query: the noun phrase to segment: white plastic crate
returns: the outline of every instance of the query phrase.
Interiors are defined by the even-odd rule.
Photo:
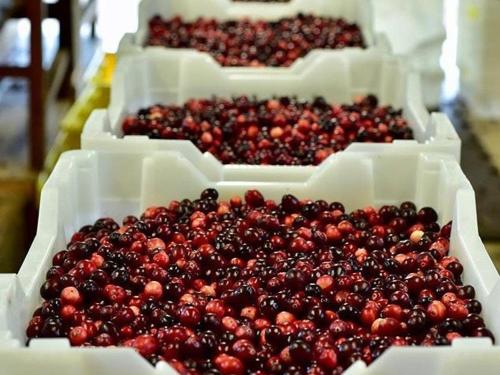
[[[185,140],[154,140],[144,136],[123,136],[121,125],[124,117],[142,108],[159,103],[170,104],[181,104],[191,98],[218,96],[229,97],[233,95],[256,95],[261,98],[268,98],[274,95],[295,95],[302,99],[310,99],[321,94],[328,101],[338,103],[350,103],[355,96],[372,93],[378,96],[381,104],[389,104],[396,108],[403,108],[403,113],[414,133],[416,140],[396,140],[392,144],[352,143],[345,152],[357,151],[410,149],[446,153],[460,159],[460,141],[451,123],[445,115],[436,113],[431,115],[424,107],[417,74],[408,72],[405,64],[398,58],[376,51],[366,52],[351,50],[343,54],[324,53],[310,65],[298,64],[286,74],[239,74],[224,69],[211,59],[197,53],[166,55],[153,50],[138,56],[129,56],[119,62],[113,81],[110,106],[107,111],[95,111],[85,125],[81,143],[83,149],[114,151],[181,150],[190,160],[215,176],[221,171],[238,179],[251,176],[268,166],[232,165],[223,166],[211,153],[202,153],[192,142]],[[308,166],[292,167],[280,167],[291,175],[308,176],[315,167]]]
[[[271,21],[286,17],[294,16],[300,13],[314,14],[320,16],[341,17],[351,22],[356,22],[360,27],[363,33],[365,44],[369,49],[378,48],[385,50],[389,50],[388,42],[382,34],[375,35],[373,23],[373,14],[370,0],[292,0],[287,3],[235,2],[231,0],[142,0],[139,6],[139,24],[137,32],[125,34],[120,43],[117,54],[121,56],[131,53],[137,53],[146,50],[159,50],[166,54],[175,53],[182,53],[186,51],[195,51],[191,49],[179,49],[156,46],[144,46],[148,36],[148,23],[153,16],[158,15],[165,19],[178,15],[187,20],[194,20],[199,17],[215,18],[220,21],[246,18],[266,20]],[[227,67],[226,69],[236,70],[245,73],[255,70],[279,73],[291,69],[286,67]],[[310,61],[314,59],[310,53],[303,58],[297,59],[292,67],[304,60]],[[340,54],[352,48],[333,50]],[[210,54],[203,52],[197,52],[211,58]]]
[[[238,182],[213,179],[179,152],[109,153],[90,151],[71,151],[62,156],[42,192],[37,235],[18,274],[0,275],[0,373],[12,375],[50,373],[55,375],[67,373],[86,375],[113,374],[136,375],[174,374],[164,362],[154,368],[131,349],[71,348],[66,339],[36,339],[31,341],[29,349],[25,347],[26,337],[24,331],[33,311],[41,302],[39,290],[54,254],[65,246],[72,234],[82,226],[104,216],[110,216],[119,221],[127,214],[139,215],[147,206],[167,204],[171,199],[194,198],[206,187],[216,187],[222,199],[243,194],[247,189],[258,188],[267,198],[278,199],[286,192],[302,198],[343,201],[348,211],[368,205],[378,206],[412,200],[419,206],[432,206],[438,211],[441,225],[453,219],[451,242],[451,255],[457,256],[464,266],[463,281],[475,287],[477,297],[483,305],[483,316],[488,326],[496,336],[500,338],[500,279],[478,235],[474,191],[455,160],[451,157],[401,150],[396,153],[340,153],[329,159],[305,181],[267,182]],[[454,341],[452,347],[395,347],[388,350],[368,368],[361,362],[355,364],[345,373],[351,375],[400,375],[403,367],[406,375],[471,374],[497,374],[500,363],[500,347],[492,345],[489,339],[465,338]],[[274,167],[274,174],[283,175],[283,170]]]

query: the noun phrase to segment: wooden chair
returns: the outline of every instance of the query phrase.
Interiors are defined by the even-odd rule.
[[[30,62],[27,66],[18,66],[0,65],[0,77],[19,77],[26,78],[29,82],[29,157],[31,168],[36,171],[40,170],[43,164],[45,143],[45,106],[44,73],[42,57],[42,22],[44,11],[44,6],[41,1],[36,0],[18,1],[1,0],[2,6],[0,28],[6,19],[13,17],[25,16],[29,19],[31,27],[30,46],[31,57]]]
[[[0,65],[0,77],[21,77],[29,80],[29,157],[31,169],[35,172],[42,170],[45,153],[45,121],[46,113],[45,109],[49,104],[47,100],[55,99],[60,93],[71,99],[74,95],[74,90],[72,78],[77,81],[81,78],[81,74],[77,77],[72,77],[74,72],[81,73],[82,69],[79,65],[79,34],[82,23],[90,20],[94,24],[96,16],[96,0],[89,0],[84,5],[80,5],[80,0],[60,0],[55,3],[45,4],[40,0],[0,0],[0,32],[3,23],[7,18],[27,17],[31,25],[30,48],[30,63],[26,66],[12,66]],[[59,50],[50,67],[44,67],[43,62],[42,39],[42,21],[46,16],[56,18],[60,24]]]

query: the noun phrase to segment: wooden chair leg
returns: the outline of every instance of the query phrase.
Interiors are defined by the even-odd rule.
[[[75,6],[74,0],[67,0],[61,1],[53,5],[54,16],[58,19],[60,27],[60,34],[59,41],[61,50],[65,50],[68,54],[69,62],[62,84],[59,91],[59,97],[63,97],[71,100],[75,100],[75,93],[72,80],[72,76],[77,63],[75,60],[75,40],[78,36],[75,32],[73,24],[73,20],[74,16],[72,6]],[[78,5],[78,1],[76,1],[76,5]]]
[[[43,8],[42,1],[36,0],[31,0],[26,2],[28,17],[31,25],[30,48],[31,52],[30,71],[29,81],[30,79],[29,118],[30,159],[31,168],[35,171],[42,170],[45,151],[45,101],[44,78],[43,62],[42,41],[42,30]]]

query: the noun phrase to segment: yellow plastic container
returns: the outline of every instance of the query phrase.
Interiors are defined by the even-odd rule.
[[[28,247],[28,241],[31,235],[32,204],[33,200],[35,176],[24,169],[0,168],[0,273],[8,273],[17,272],[26,253],[25,251]]]
[[[63,119],[61,125],[62,130],[76,135],[80,137],[83,128],[86,121],[94,109],[104,108],[109,105],[110,95],[110,90],[111,82],[116,63],[116,57],[112,54],[106,54],[96,74],[89,83]]]
[[[54,143],[49,151],[47,155],[44,163],[44,167],[43,171],[39,173],[36,183],[37,197],[39,198],[42,189],[47,179],[57,162],[61,154],[66,151],[77,149],[80,147],[80,137],[72,133],[61,130],[57,135]]]
[[[45,160],[44,169],[39,175],[37,181],[37,192],[39,197],[42,188],[60,156],[63,152],[80,148],[80,137],[85,124],[92,111],[96,109],[105,108],[109,105],[110,95],[110,88],[117,57],[113,54],[106,54],[94,77],[90,81],[83,91],[61,121],[60,130],[53,145],[50,150]]]
[[[79,137],[86,121],[94,109],[105,108],[109,102],[109,93],[104,92],[104,90],[97,87],[92,84],[88,85],[80,96],[71,107],[61,122],[61,130],[75,135]]]
[[[116,64],[116,54],[106,54],[97,72],[92,81],[95,86],[97,86],[109,89],[111,84],[112,79]]]

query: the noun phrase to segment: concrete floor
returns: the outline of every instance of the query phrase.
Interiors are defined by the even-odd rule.
[[[462,140],[462,153],[461,164],[465,174],[469,179],[475,190],[478,213],[478,222],[480,234],[486,247],[497,267],[500,270],[500,166],[500,124],[487,123],[475,120],[468,120],[467,112],[462,101],[458,100],[444,106],[443,110],[449,114]]]
[[[495,169],[497,173],[500,173],[500,121],[476,120],[478,121],[471,121],[471,130],[477,139],[492,165]]]

